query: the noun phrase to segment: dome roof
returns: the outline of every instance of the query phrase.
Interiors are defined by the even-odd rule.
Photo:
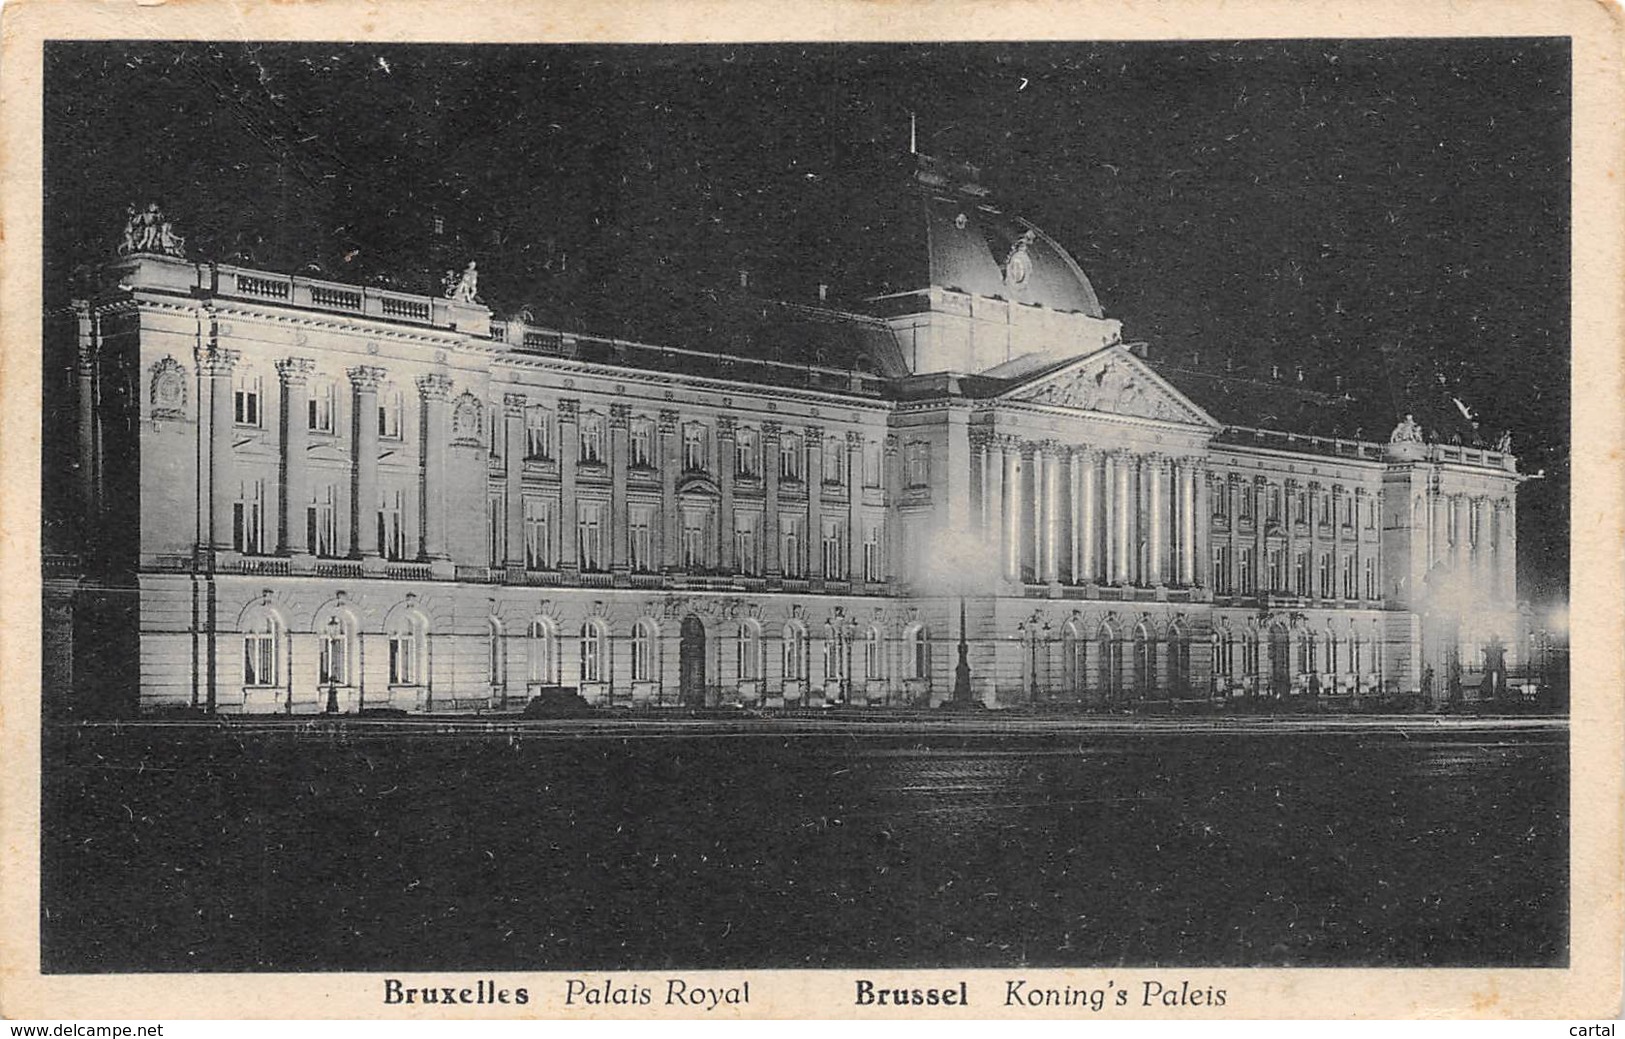
[[[1065,249],[1030,222],[969,199],[932,195],[925,200],[931,285],[1098,318],[1104,316],[1099,300],[1086,275]]]

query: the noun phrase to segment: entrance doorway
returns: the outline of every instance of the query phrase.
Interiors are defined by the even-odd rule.
[[[697,616],[690,614],[684,618],[681,624],[679,661],[680,667],[680,684],[679,693],[680,703],[686,706],[704,706],[706,687],[706,636],[703,624]]]

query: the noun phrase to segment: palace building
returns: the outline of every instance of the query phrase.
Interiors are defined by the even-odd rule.
[[[746,333],[723,347],[560,332],[481,305],[474,266],[441,298],[193,259],[156,209],[138,213],[84,298],[46,316],[45,694],[58,708],[118,712],[184,707],[227,713],[518,711],[542,689],[565,687],[600,706],[937,706],[953,697],[962,636],[971,698],[990,706],[1310,696],[1344,704],[1416,693],[1435,701],[1496,686],[1520,652],[1515,573],[1517,463],[1510,453],[1440,442],[1406,415],[1383,443],[1321,429],[1347,402],[1287,372],[1238,371],[1127,341],[1071,254],[1039,228],[996,206],[972,168],[920,158],[906,190],[913,281],[847,305],[758,299],[740,286]]]

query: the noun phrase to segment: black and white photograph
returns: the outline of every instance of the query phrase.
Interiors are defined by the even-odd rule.
[[[1566,36],[658,44],[46,39],[41,94],[39,970],[45,975],[378,973],[398,980],[380,1003],[438,999],[410,975],[490,975],[490,1003],[516,973],[550,1006],[647,1003],[617,972],[948,970],[930,1004],[966,1002],[968,970],[988,1008],[1082,1006],[1112,995],[1019,972],[1112,968],[1150,1008],[1224,1007],[1223,988],[1141,981],[1184,968],[1569,968],[1571,961],[1570,488],[1573,62]],[[750,982],[689,995],[749,1013]],[[875,982],[871,1001],[911,1004],[918,993]]]

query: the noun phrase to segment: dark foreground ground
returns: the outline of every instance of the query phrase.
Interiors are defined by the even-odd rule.
[[[43,812],[43,961],[46,971],[353,970],[1074,965],[1559,966],[1567,962],[1568,731],[1561,723],[1366,719],[1337,725],[1271,719],[1249,724],[1082,721],[1068,725],[978,719],[931,725],[740,719],[737,723],[560,721],[540,724],[144,724],[47,730]]]

